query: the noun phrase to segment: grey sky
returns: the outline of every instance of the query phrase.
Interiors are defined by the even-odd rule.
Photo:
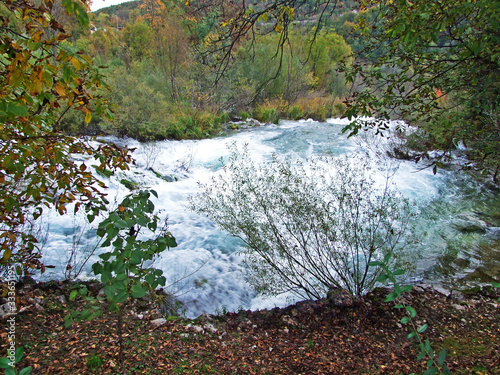
[[[128,1],[132,1],[130,0],[93,0],[93,2],[91,6],[91,10],[93,11],[113,5],[115,5]]]

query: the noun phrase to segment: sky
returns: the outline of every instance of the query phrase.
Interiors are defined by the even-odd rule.
[[[130,1],[132,0],[93,0],[93,2],[91,6],[91,10],[94,11],[98,10],[99,9],[119,4],[125,2]]]

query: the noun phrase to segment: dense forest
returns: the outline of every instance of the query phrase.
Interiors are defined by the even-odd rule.
[[[434,175],[452,160],[455,174],[469,173],[487,189],[497,189],[500,163],[499,77],[500,69],[500,4],[486,0],[417,0],[313,0],[219,1],[139,0],[91,12],[86,0],[1,0],[0,11],[0,268],[2,320],[16,313],[20,298],[36,307],[27,316],[48,325],[39,297],[28,276],[43,274],[52,265],[44,263],[37,221],[49,212],[71,216],[81,212],[103,249],[91,270],[101,283],[50,284],[62,294],[46,295],[59,323],[67,328],[62,337],[83,322],[105,316],[113,322],[113,344],[118,364],[110,360],[102,373],[125,372],[134,360],[124,358],[131,334],[124,327],[145,316],[128,310],[145,308],[160,326],[167,323],[159,309],[175,305],[175,298],[158,291],[167,284],[163,271],[148,266],[163,252],[179,245],[155,205],[159,193],[133,185],[121,202],[110,203],[105,187],[111,176],[132,168],[132,151],[99,136],[112,135],[152,145],[161,140],[198,140],[218,136],[240,128],[289,120],[311,119],[324,124],[329,118],[348,118],[342,131],[347,138],[366,131],[397,138],[399,143],[385,154],[433,168]],[[432,317],[421,321],[414,307],[446,306],[472,324],[473,307],[484,302],[480,329],[482,342],[498,339],[497,292],[492,287],[472,301],[464,296],[435,299],[434,290],[423,288],[419,295],[400,279],[411,268],[407,236],[416,215],[408,199],[386,186],[380,190],[368,177],[368,159],[328,159],[296,164],[275,158],[266,166],[254,164],[249,154],[233,145],[228,161],[211,184],[200,184],[201,193],[192,199],[190,208],[244,243],[249,282],[261,295],[278,295],[289,291],[317,302],[291,308],[288,316],[275,312],[270,324],[288,334],[290,328],[304,340],[302,325],[294,319],[314,320],[313,316],[350,327],[348,343],[360,327],[358,304],[369,293],[363,313],[377,325],[392,320],[389,354],[406,338],[415,340],[412,355],[427,362],[419,368],[427,374],[449,374],[447,350],[435,351],[424,336]],[[25,349],[15,347],[15,331],[9,339],[8,356],[0,359],[0,368],[13,375]],[[484,364],[498,372],[498,346],[484,344]],[[368,360],[362,370],[342,362],[331,373],[373,371]],[[97,354],[78,365],[89,373],[103,366]],[[222,359],[202,365],[192,373],[215,373],[211,366],[227,369]],[[241,321],[224,326],[240,346]],[[165,368],[188,369],[185,357],[174,358]],[[412,127],[410,132],[391,127],[390,120],[402,120]],[[41,333],[23,322],[23,340]],[[300,368],[287,362],[292,372],[316,371],[304,361]],[[318,342],[329,342],[321,336],[322,322],[311,327]],[[409,327],[404,339],[392,334],[396,325]],[[372,332],[367,340],[370,353],[381,338]],[[500,219],[496,211],[484,220],[489,229]],[[383,300],[374,288],[378,285],[392,287]],[[290,351],[311,349],[316,345],[310,339]],[[399,315],[381,307],[382,301],[394,303]],[[487,233],[485,227],[467,227],[462,232]],[[57,364],[43,363],[44,374],[59,369]],[[209,321],[201,329],[213,336],[217,330]],[[454,366],[470,370],[472,365],[455,358]],[[33,344],[33,352],[54,345],[48,342]],[[428,334],[444,344],[442,336],[436,329]],[[170,325],[178,342],[187,337]],[[408,373],[410,367],[393,365],[392,370]],[[335,366],[324,358],[314,366]],[[409,357],[397,351],[400,365]],[[39,357],[31,357],[28,362],[36,368]],[[435,317],[455,328],[446,316]],[[148,166],[149,172],[172,182]],[[258,327],[248,320],[247,332]],[[498,252],[498,237],[490,248]],[[176,321],[172,308],[165,315]],[[366,352],[360,343],[353,351]],[[494,276],[487,281],[500,287]],[[383,365],[373,373],[386,373]],[[259,321],[267,318],[247,313]],[[29,375],[31,367],[18,372]],[[242,374],[248,364],[242,359]],[[455,158],[456,149],[465,157]]]
[[[264,122],[277,122],[280,117],[296,119],[310,117],[321,120],[342,114],[345,107],[342,101],[347,93],[343,75],[335,71],[341,61],[350,58],[353,49],[346,41],[356,22],[354,4],[346,4],[344,13],[322,25],[319,31],[315,27],[314,1],[298,15],[284,45],[279,46],[281,35],[272,30],[272,26],[263,21],[259,23],[260,32],[253,37],[245,37],[234,45],[229,64],[225,68],[224,76],[218,77],[218,60],[221,56],[210,43],[220,35],[219,25],[223,22],[223,14],[215,8],[210,14],[197,14],[194,3],[189,7],[178,1],[147,1],[142,3],[132,2],[101,10],[92,15],[92,30],[73,30],[68,40],[72,46],[91,55],[95,64],[101,66],[110,90],[102,93],[113,105],[115,114],[113,121],[95,119],[86,127],[82,116],[67,114],[60,123],[60,130],[76,133],[88,132],[126,135],[143,140],[201,138],[217,134],[222,124],[230,118],[244,118],[253,117]]]
[[[101,10],[91,15],[91,28],[81,28],[77,22],[70,22],[68,45],[91,56],[109,85],[99,93],[112,104],[113,121],[95,117],[87,126],[83,114],[69,110],[58,124],[58,129],[73,134],[113,134],[145,140],[203,138],[218,134],[223,123],[231,119],[245,119],[251,117],[263,122],[276,122],[281,118],[312,118],[318,120],[343,116],[348,105],[347,116],[375,115],[379,118],[402,118],[421,129],[418,139],[410,140],[414,146],[413,158],[424,158],[427,149],[442,149],[445,160],[448,151],[463,144],[470,149],[469,156],[474,162],[467,167],[498,176],[498,122],[496,118],[498,91],[495,77],[498,72],[495,20],[488,9],[462,2],[452,7],[424,9],[426,3],[407,14],[389,6],[382,12],[375,2],[330,2],[304,1],[289,7],[289,15],[273,11],[272,4],[248,5],[253,14],[262,14],[238,24],[243,14],[237,5],[157,0],[127,3]],[[405,28],[408,23],[422,26],[419,31]]]

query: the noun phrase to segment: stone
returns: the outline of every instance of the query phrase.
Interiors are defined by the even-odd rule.
[[[204,326],[204,329],[212,333],[216,333],[218,330],[211,324],[210,323],[206,323]]]
[[[433,285],[433,289],[437,292],[447,297],[451,294],[450,290],[444,288],[440,286],[435,285],[434,287]]]
[[[470,213],[471,214],[467,214],[461,215],[457,218],[453,224],[452,224],[454,228],[462,233],[486,233],[488,225],[484,221],[480,219],[474,214]]]
[[[327,298],[328,302],[331,306],[338,307],[347,307],[353,305],[353,297],[349,292],[344,289],[332,286],[327,294]]]
[[[11,310],[11,305],[10,303],[6,303],[1,305],[0,306],[0,317],[5,317],[17,312],[17,309],[14,305],[14,311]]]
[[[189,328],[194,330],[200,333],[203,333],[204,331],[203,327],[195,325],[189,324],[185,326],[187,327],[185,328]]]
[[[465,299],[464,295],[460,292],[456,290],[453,290],[451,293],[451,299],[460,303],[465,301]]]
[[[166,324],[166,319],[162,318],[158,318],[158,319],[151,320],[151,324],[152,324],[158,327],[163,325]]]

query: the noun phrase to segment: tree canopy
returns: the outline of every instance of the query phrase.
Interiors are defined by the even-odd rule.
[[[109,168],[126,168],[130,158],[128,151],[103,143],[93,147],[87,139],[70,137],[55,130],[65,113],[72,110],[84,112],[86,124],[90,122],[93,114],[112,114],[96,92],[103,83],[102,76],[92,64],[91,59],[64,41],[70,37],[55,15],[63,13],[74,18],[85,28],[89,25],[87,6],[84,2],[69,0],[16,1],[5,0],[0,5],[0,171],[0,265],[12,262],[19,264],[18,272],[28,273],[37,268],[44,270],[36,245],[37,239],[29,230],[44,208],[54,208],[61,214],[66,213],[70,205],[75,212],[84,204],[92,216],[104,208],[105,195],[99,188],[104,184],[96,179],[83,163],[75,161],[71,154],[78,153],[96,158],[100,171]]]
[[[422,0],[411,2],[405,0],[393,1],[370,1],[362,1],[363,6],[377,12],[374,24],[358,24],[369,41],[368,50],[373,62],[359,61],[350,72],[348,78],[352,84],[359,78],[362,83],[358,85],[350,101],[347,116],[375,116],[380,119],[401,118],[424,129],[431,136],[433,145],[445,151],[451,150],[461,142],[467,147],[469,158],[477,169],[497,175],[500,159],[500,124],[498,112],[500,100],[500,87],[498,79],[500,71],[500,3],[478,0],[438,1]],[[347,129],[354,134],[363,126],[375,126],[380,128],[380,122],[365,122],[357,121]]]
[[[419,0],[411,2],[406,0],[361,0],[354,32],[363,39],[364,50],[358,52],[354,66],[346,66],[341,70],[347,74],[347,83],[351,85],[351,96],[347,102],[348,110],[345,115],[351,119],[365,116],[378,119],[367,121],[357,120],[344,129],[352,135],[364,127],[374,127],[379,131],[385,130],[388,119],[402,119],[426,131],[431,147],[443,150],[442,157],[447,157],[449,151],[459,146],[465,145],[470,163],[466,166],[497,177],[500,160],[500,123],[498,114],[499,96],[499,58],[500,20],[499,3],[485,0],[460,0],[451,2],[444,0]],[[265,1],[249,4],[243,2],[229,15],[220,13],[225,19],[218,30],[211,52],[220,52],[221,74],[225,71],[237,41],[274,30],[281,35],[277,45],[277,53],[281,53],[288,40],[290,30],[300,12],[313,6],[318,33],[324,23],[342,4],[337,1]],[[215,1],[193,2],[206,7],[208,2],[215,10],[220,4]]]

